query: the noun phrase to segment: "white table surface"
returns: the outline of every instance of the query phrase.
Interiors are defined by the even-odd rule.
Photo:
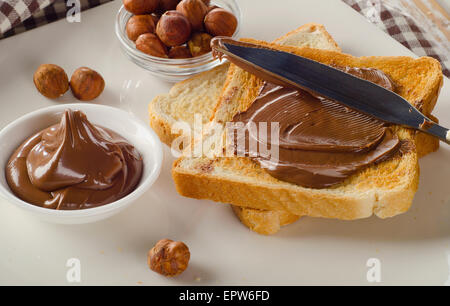
[[[81,263],[81,284],[86,285],[233,285],[368,284],[366,263],[369,258],[377,258],[381,261],[382,284],[444,284],[449,278],[450,248],[450,149],[443,144],[441,149],[421,161],[421,183],[412,208],[408,213],[388,220],[373,218],[351,222],[306,218],[281,230],[277,235],[268,237],[255,234],[242,225],[226,205],[183,198],[176,193],[169,171],[173,160],[167,148],[161,176],[154,186],[130,208],[111,219],[90,225],[66,226],[40,222],[0,199],[0,284],[66,284],[66,263],[69,258],[79,258]],[[114,33],[114,20],[121,1],[115,1],[82,13],[82,23],[72,25],[64,20],[0,41],[0,128],[21,115],[45,106],[76,101],[69,93],[58,103],[38,95],[32,81],[33,72],[40,63],[53,63],[63,66],[70,75],[78,66],[87,66],[97,70],[104,76],[107,86],[97,103],[113,105],[133,112],[147,122],[147,104],[156,94],[167,92],[171,85],[151,76],[127,60],[121,51]],[[271,40],[307,22],[323,23],[345,52],[357,55],[413,55],[408,50],[372,25],[356,12],[337,0],[308,0],[239,0],[243,13],[242,36]],[[177,278],[168,279],[147,270],[146,253],[161,237],[184,241],[191,248],[191,260],[188,270]],[[447,78],[435,111],[443,125],[450,126],[450,86]]]

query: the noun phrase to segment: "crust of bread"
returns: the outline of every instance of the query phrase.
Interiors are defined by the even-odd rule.
[[[419,171],[418,159],[419,155],[416,146],[416,133],[409,129],[394,127],[400,139],[408,141],[410,149],[401,156],[370,167],[352,176],[336,187],[324,189],[311,189],[280,181],[271,176],[248,158],[218,158],[214,159],[182,157],[174,163],[172,172],[177,190],[181,195],[193,198],[211,200],[255,209],[270,210],[284,210],[296,215],[352,220],[369,217],[374,214],[381,218],[392,217],[408,210],[418,187]],[[375,68],[384,71],[399,86],[397,92],[425,114],[429,115],[434,107],[443,79],[441,67],[438,61],[427,57],[416,59],[408,57],[355,57],[334,51],[320,50],[305,47],[299,48],[277,45],[255,40],[246,40],[250,42],[296,54],[330,65]],[[262,83],[260,79],[231,64],[221,98],[216,106],[214,120],[220,123],[230,121],[235,113],[246,110],[255,98]]]
[[[252,209],[231,205],[233,211],[243,224],[253,231],[263,235],[272,235],[278,232],[281,227],[295,222],[301,217],[285,211],[264,210]]]

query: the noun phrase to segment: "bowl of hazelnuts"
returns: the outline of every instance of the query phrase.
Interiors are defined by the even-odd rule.
[[[131,61],[153,74],[168,81],[179,81],[201,72],[211,69],[221,63],[213,58],[210,45],[211,39],[216,36],[226,36],[237,38],[240,26],[241,13],[236,0],[123,0],[123,5],[119,10],[116,19],[115,31],[124,52]]]

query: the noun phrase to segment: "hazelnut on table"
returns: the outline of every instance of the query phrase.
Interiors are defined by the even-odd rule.
[[[63,95],[69,88],[69,84],[68,77],[65,71],[59,66],[52,64],[41,64],[37,69],[34,74],[33,79],[35,85],[37,89],[40,93],[46,97],[51,99],[55,99]]]
[[[127,35],[130,40],[135,41],[141,34],[150,33],[154,33],[155,31],[155,24],[152,15],[134,15],[129,19],[127,23],[126,28]]]
[[[189,21],[191,25],[193,31],[201,31],[204,27],[204,19],[208,11],[208,6],[201,0],[182,0],[177,6],[176,10],[184,15]]]
[[[104,90],[105,84],[103,77],[97,72],[89,68],[85,67],[80,67],[73,73],[70,82],[70,87],[75,97],[80,100],[85,101],[89,101],[94,99],[98,97]]]
[[[147,260],[149,268],[153,271],[165,276],[175,276],[181,274],[187,267],[190,259],[190,255],[189,248],[182,242],[175,242],[169,239],[160,240],[149,252]]]

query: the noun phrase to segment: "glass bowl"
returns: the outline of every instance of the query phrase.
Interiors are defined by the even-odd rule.
[[[197,57],[185,59],[170,59],[157,57],[148,55],[136,49],[135,43],[128,38],[126,32],[126,24],[128,20],[133,14],[125,10],[124,6],[121,6],[116,17],[115,28],[116,35],[126,56],[134,63],[156,76],[162,79],[172,82],[177,82],[204,71],[210,70],[220,64],[219,59],[214,59],[211,52]],[[238,26],[232,38],[237,38],[240,32],[241,16],[241,12],[236,0],[213,0],[210,5],[215,5],[228,10],[234,14],[238,21]]]

